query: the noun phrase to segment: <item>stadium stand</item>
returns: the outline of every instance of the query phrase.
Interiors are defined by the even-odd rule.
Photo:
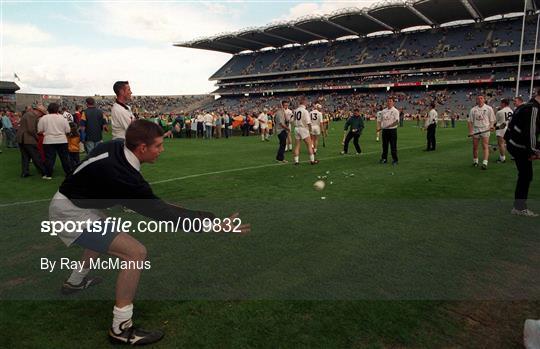
[[[209,110],[228,110],[233,113],[250,113],[263,107],[273,107],[283,98],[293,99],[300,94],[305,94],[324,105],[326,111],[338,117],[355,106],[361,108],[366,115],[371,116],[389,93],[399,98],[398,105],[406,114],[413,115],[423,112],[424,106],[432,100],[437,100],[448,114],[462,116],[474,102],[473,93],[487,93],[491,104],[496,105],[499,98],[515,96],[515,90],[523,17],[523,2],[511,0],[418,0],[414,1],[386,3],[365,9],[346,9],[324,16],[314,16],[254,29],[176,44],[180,46],[231,53],[233,57],[209,78],[215,81],[217,88],[212,94],[218,98],[200,109]],[[533,14],[540,1],[532,1],[526,16],[520,94],[528,98],[532,69],[537,16]],[[540,76],[535,74],[535,85]]]

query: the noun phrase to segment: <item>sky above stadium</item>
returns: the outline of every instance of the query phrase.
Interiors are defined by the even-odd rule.
[[[207,79],[229,59],[232,55],[194,49],[173,47],[172,43],[238,30],[252,26],[262,26],[274,21],[293,19],[307,15],[329,13],[336,9],[348,7],[366,7],[378,2],[373,0],[303,1],[236,1],[232,2],[162,1],[117,1],[95,2],[71,1],[46,1],[8,2],[0,1],[1,12],[0,45],[0,76],[2,80],[15,81],[24,93],[58,94],[79,95],[112,95],[112,83],[118,80],[129,80],[135,95],[192,94],[209,93],[216,87]],[[14,79],[16,73],[20,80]]]

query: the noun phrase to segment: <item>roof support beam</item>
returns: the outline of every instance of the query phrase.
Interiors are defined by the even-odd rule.
[[[275,38],[284,40],[289,42],[290,43],[294,44],[294,43],[298,44],[299,42],[276,34],[266,32],[266,31],[261,32],[265,35],[270,36]]]
[[[331,40],[327,37],[325,37],[307,30],[300,28],[295,25],[290,26],[293,27],[295,29],[303,32],[310,35],[315,36],[321,39],[326,40]]]
[[[464,5],[471,14],[475,20],[479,20],[478,19],[482,20],[484,19],[480,12],[475,7],[469,0],[461,0]]]
[[[361,36],[359,33],[348,28],[333,22],[325,18],[323,21],[332,25],[340,29],[348,32],[352,34],[353,35]]]
[[[251,50],[250,48],[242,47],[244,46],[239,46],[234,44],[226,43],[220,41],[218,40],[223,38],[217,38],[208,42],[210,43],[210,44],[214,42],[218,43],[216,44],[232,47],[237,49],[246,50]]]
[[[249,39],[243,37],[239,37],[238,35],[237,39],[245,41],[249,43],[251,43],[265,46],[265,47],[269,46],[273,46],[273,45],[255,40]]]
[[[362,15],[371,20],[386,28],[390,31],[395,32],[395,28],[377,19],[370,15],[366,12],[362,12]]]
[[[433,22],[419,11],[409,4],[406,4],[406,7],[412,12],[426,22],[426,24],[432,26],[432,28],[435,24],[439,24]]]

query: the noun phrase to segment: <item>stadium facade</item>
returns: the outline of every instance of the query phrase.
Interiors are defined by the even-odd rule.
[[[218,51],[233,54],[230,60],[211,76],[217,87],[213,94],[220,97],[209,108],[243,109],[241,112],[275,103],[277,99],[305,93],[326,104],[327,110],[335,112],[355,106],[363,108],[365,113],[371,113],[388,92],[399,95],[405,111],[411,114],[422,112],[423,105],[434,99],[443,104],[449,113],[463,114],[471,102],[471,94],[479,91],[489,94],[495,104],[496,99],[515,95],[516,80],[519,72],[521,87],[519,93],[528,99],[531,81],[535,83],[540,77],[533,71],[539,0],[419,0],[403,2],[388,2],[363,9],[351,8],[341,10],[325,16],[311,16],[292,21],[176,44],[176,46]],[[524,42],[520,42],[524,27]]]

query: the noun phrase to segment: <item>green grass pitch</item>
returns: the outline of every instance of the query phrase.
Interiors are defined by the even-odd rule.
[[[237,137],[215,140],[166,139],[165,150],[156,164],[144,164],[142,171],[158,196],[186,207],[211,210],[222,217],[239,210],[243,221],[253,224],[251,234],[244,236],[218,234],[138,233],[132,234],[147,246],[152,269],[143,272],[135,305],[134,323],[149,328],[163,328],[167,335],[155,348],[369,348],[518,347],[524,319],[540,317],[538,298],[540,287],[540,220],[510,216],[516,173],[513,161],[497,165],[495,152],[491,156],[488,172],[471,166],[471,146],[464,123],[458,123],[457,128],[437,128],[437,152],[423,152],[426,134],[410,122],[398,130],[399,166],[379,165],[381,144],[375,141],[374,122],[369,122],[360,139],[363,155],[340,156],[343,122],[333,123],[325,147],[319,146],[320,165],[312,166],[305,162],[299,166],[276,164],[277,139],[262,143],[259,137]],[[0,231],[0,331],[3,335],[0,348],[100,348],[108,346],[106,331],[111,322],[116,271],[96,271],[105,281],[97,287],[67,298],[59,295],[59,288],[69,271],[39,271],[39,258],[79,257],[79,247],[66,248],[59,239],[39,232],[40,222],[46,219],[48,203],[63,178],[58,160],[53,181],[44,181],[36,175],[21,180],[19,151],[5,148],[0,156]],[[540,185],[535,177],[530,190],[530,208],[540,212]],[[327,181],[325,190],[318,192],[311,186],[320,177]],[[110,213],[137,221],[139,216],[113,209]],[[306,149],[302,146],[301,161],[307,161]]]

